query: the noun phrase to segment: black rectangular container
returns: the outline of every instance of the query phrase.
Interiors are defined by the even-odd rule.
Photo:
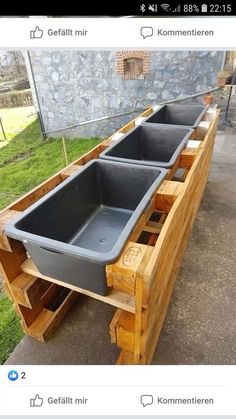
[[[178,157],[194,130],[186,127],[176,127],[154,124],[144,124],[130,130],[126,135],[109,147],[99,155],[102,159],[146,165],[169,168],[173,166]]]
[[[144,123],[152,123],[163,124],[176,125],[178,126],[182,125],[187,126],[192,128],[196,128],[206,112],[209,107],[210,106],[190,105],[171,104],[167,104],[162,106],[155,112],[152,115],[145,119]]]
[[[18,216],[14,222],[8,223],[5,230],[8,236],[22,241],[24,245],[38,269],[43,274],[94,292],[105,295],[109,292],[106,283],[105,265],[117,260],[134,227],[142,213],[146,210],[155,191],[163,180],[167,173],[164,169],[97,160],[93,160],[87,164],[80,170]]]

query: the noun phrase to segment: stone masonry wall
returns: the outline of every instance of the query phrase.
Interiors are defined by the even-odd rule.
[[[105,116],[133,110],[135,115],[140,113],[140,109],[161,102],[190,95],[216,86],[216,73],[220,71],[224,52],[192,51],[171,51],[151,52],[150,61],[150,73],[146,75],[143,80],[126,80],[116,72],[116,63],[117,55],[115,51],[47,51],[31,51],[30,55],[46,131],[65,127],[80,122]],[[109,135],[126,122],[131,119],[132,115],[92,124],[84,127],[53,134],[56,136],[64,134],[70,137],[77,136],[96,136],[105,137]]]

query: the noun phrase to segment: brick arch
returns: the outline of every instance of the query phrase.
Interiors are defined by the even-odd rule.
[[[146,51],[121,51],[117,53],[117,66],[116,71],[118,75],[123,76],[124,79],[142,79],[146,75],[150,73],[150,52]],[[126,64],[132,61],[132,59],[134,63],[133,70]],[[138,71],[135,70],[135,58],[137,62]],[[142,64],[141,66],[140,60],[142,60]]]

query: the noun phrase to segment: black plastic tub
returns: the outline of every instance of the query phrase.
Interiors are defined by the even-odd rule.
[[[178,125],[176,126],[182,125],[187,126],[192,128],[196,128],[206,112],[209,107],[210,106],[189,105],[171,104],[167,104],[162,106],[154,113],[143,122],[146,123],[152,123],[174,125]]]
[[[134,128],[127,133],[124,137],[117,141],[100,154],[100,158],[108,160],[131,163],[168,168],[172,167],[177,159],[180,153],[186,144],[194,130],[189,128],[181,127],[175,127],[163,125],[149,124],[145,124]]]
[[[109,292],[106,284],[105,265],[114,262],[119,256],[134,227],[142,213],[146,210],[155,191],[166,175],[166,171],[162,169],[97,160],[93,160],[87,164],[80,170],[18,216],[14,222],[8,223],[5,230],[8,236],[22,241],[35,264],[42,274],[85,289],[104,295]]]

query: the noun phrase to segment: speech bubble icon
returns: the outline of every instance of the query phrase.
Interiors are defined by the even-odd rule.
[[[153,403],[153,396],[151,395],[143,395],[141,396],[141,400],[140,400],[142,405],[144,406],[142,407],[146,407],[148,405],[152,405]]]
[[[148,37],[154,36],[153,35],[153,27],[142,27],[140,31],[141,33],[141,35],[143,38],[144,39]]]

